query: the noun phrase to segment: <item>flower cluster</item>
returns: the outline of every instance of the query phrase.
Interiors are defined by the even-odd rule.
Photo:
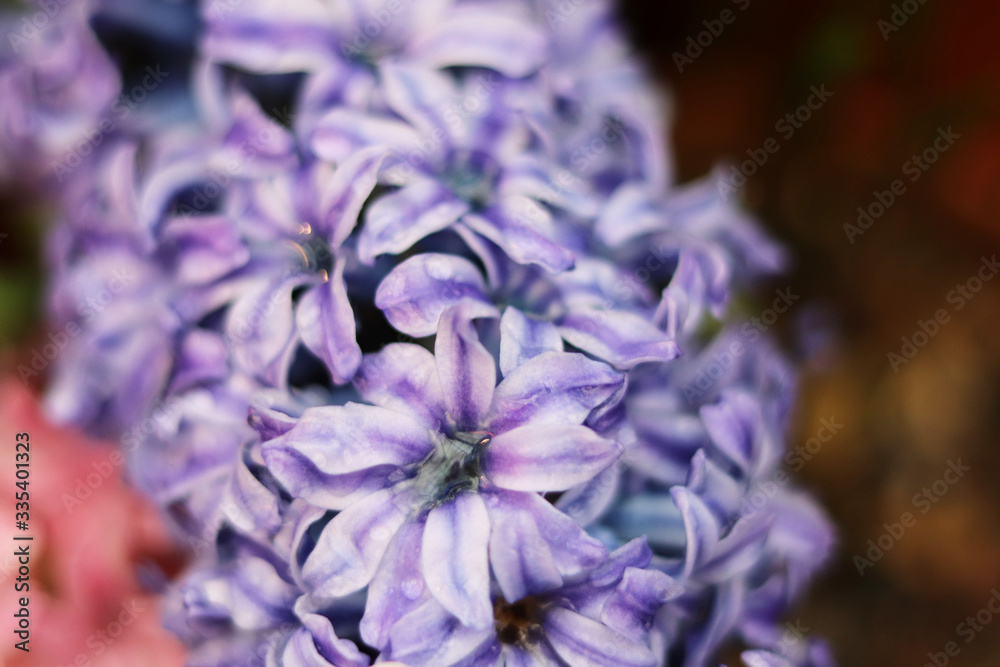
[[[97,134],[75,166],[52,143],[57,127],[34,128],[35,153],[52,162],[62,214],[49,243],[52,320],[63,334],[47,400],[51,414],[122,441],[133,481],[157,501],[191,545],[195,563],[170,596],[170,626],[191,646],[191,665],[361,666],[393,660],[412,667],[462,665],[708,665],[732,640],[742,640],[746,665],[831,666],[824,644],[786,635],[785,613],[829,554],[832,533],[821,511],[781,471],[784,432],[794,392],[794,372],[766,337],[746,335],[729,312],[733,292],[783,267],[785,253],[719,192],[718,177],[678,186],[670,170],[662,104],[620,33],[612,7],[600,0],[205,0],[187,5],[149,0],[145,19],[113,2],[70,2],[60,38],[81,54],[59,57],[58,105],[24,79],[52,72],[28,58],[4,66],[0,81],[25,108],[57,107]],[[188,35],[189,63],[114,71],[93,32],[109,50],[143,41],[177,47],[178,34]]]

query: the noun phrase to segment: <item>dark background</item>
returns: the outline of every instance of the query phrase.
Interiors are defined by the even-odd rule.
[[[959,651],[947,664],[964,667],[1000,665],[1000,615],[972,638],[955,630],[965,618],[983,609],[1000,581],[1000,277],[990,281],[957,312],[948,292],[975,275],[983,257],[1000,252],[1000,4],[975,0],[895,2],[918,10],[885,40],[877,21],[891,19],[894,3],[888,1],[716,0],[626,1],[625,8],[634,36],[674,100],[673,154],[681,181],[703,176],[723,157],[740,163],[773,136],[781,146],[740,191],[748,208],[797,254],[797,266],[777,287],[789,286],[836,327],[837,340],[824,365],[807,374],[790,442],[795,447],[818,433],[821,418],[833,417],[845,426],[802,468],[799,478],[818,495],[840,530],[838,557],[804,604],[788,618],[829,639],[842,666],[921,667],[953,640]],[[916,521],[862,577],[852,561],[908,510]],[[896,373],[887,359],[939,309],[947,309],[950,320]],[[844,229],[898,178],[907,189],[852,245]],[[824,83],[833,95],[789,140],[774,125]],[[726,8],[736,17],[682,72],[673,59]],[[915,183],[903,165],[933,143],[941,127],[961,135]],[[913,496],[933,484],[958,459],[971,469],[932,506],[913,505]]]
[[[625,0],[625,11],[636,41],[673,97],[673,149],[677,172],[682,182],[705,175],[723,158],[741,162],[773,136],[780,147],[740,190],[746,204],[798,257],[791,274],[773,285],[804,296],[795,308],[831,325],[836,341],[807,371],[790,443],[795,447],[816,434],[824,417],[844,426],[802,469],[798,478],[817,494],[840,530],[837,558],[790,619],[829,639],[842,666],[920,667],[952,641],[960,652],[947,663],[964,667],[1000,665],[1000,616],[971,638],[956,626],[985,607],[1000,581],[1000,279],[991,280],[958,312],[948,292],[975,275],[983,258],[1000,250],[1000,4],[977,0],[912,0],[905,5],[918,10],[885,40],[877,22],[892,17],[893,2],[773,0]],[[30,183],[7,184],[0,190],[0,233],[18,230],[0,239],[0,367],[10,371],[27,358],[31,342],[42,338],[39,268],[41,224],[46,206],[32,198]],[[852,561],[906,511],[917,520],[862,577]],[[851,244],[843,225],[856,223],[859,206],[867,207],[898,178],[907,190]],[[933,143],[940,129],[950,127],[961,137],[914,183],[902,165]],[[940,308],[951,318],[895,373],[888,358]],[[959,459],[972,469],[924,514],[912,499]],[[774,125],[823,85],[834,95],[788,139]],[[728,8],[736,18],[680,71],[673,58]],[[795,317],[778,320],[790,342]]]

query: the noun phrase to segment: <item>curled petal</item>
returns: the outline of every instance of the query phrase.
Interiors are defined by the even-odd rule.
[[[486,315],[490,314],[493,309],[487,296],[484,281],[478,269],[469,261],[457,256],[434,253],[424,253],[408,259],[393,269],[380,284],[375,297],[375,305],[382,309],[390,323],[398,330],[412,336],[420,337],[432,335],[437,331],[440,315],[451,306],[464,299],[487,304]]]
[[[357,224],[362,207],[377,183],[378,172],[386,155],[386,149],[378,146],[363,148],[336,168],[321,194],[320,213],[324,233],[328,234],[331,249],[338,250]]]
[[[525,424],[581,424],[593,409],[605,403],[624,385],[625,376],[603,363],[591,360],[580,353],[546,352],[527,361],[505,378],[496,389],[489,417],[490,430],[497,434]]]
[[[359,259],[370,265],[377,256],[388,253],[400,254],[428,235],[447,228],[457,221],[468,209],[468,205],[460,201],[446,187],[431,179],[421,178],[395,192],[383,196],[375,201],[367,211],[358,244]]]
[[[369,658],[351,641],[337,637],[332,624],[328,618],[319,614],[307,613],[300,613],[299,617],[303,626],[292,633],[288,640],[280,650],[280,666],[287,667],[366,667],[370,664]]]
[[[362,353],[356,339],[354,313],[348,296],[344,276],[344,262],[338,262],[333,274],[327,282],[316,286],[302,297],[296,312],[296,322],[303,344],[324,362],[331,374],[334,383],[343,384],[351,379],[361,363]]]
[[[623,370],[630,369],[639,363],[655,361],[668,361],[677,357],[680,353],[677,344],[643,317],[627,311],[607,311],[596,308],[568,313],[560,323],[560,331],[566,341],[578,348],[594,355]]]
[[[520,196],[512,196],[504,199],[503,205],[494,207],[480,214],[465,215],[462,220],[467,226],[500,246],[512,260],[522,264],[538,264],[552,273],[558,273],[574,266],[574,254],[554,241],[549,236],[538,231],[552,226],[551,216],[531,198]]]

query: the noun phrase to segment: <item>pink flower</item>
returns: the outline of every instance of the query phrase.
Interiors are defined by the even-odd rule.
[[[112,446],[48,424],[34,396],[14,380],[0,381],[0,513],[5,527],[0,535],[0,632],[10,638],[22,599],[28,599],[29,654],[14,648],[18,638],[0,643],[0,663],[9,667],[44,665],[55,667],[182,667],[185,653],[180,643],[161,626],[158,596],[140,587],[137,564],[154,560],[169,570],[178,567],[179,555],[154,509],[122,480],[123,456]],[[23,491],[15,486],[15,446],[19,433],[29,434],[28,531],[15,530],[15,494]],[[16,549],[27,544],[30,556],[28,581],[21,583]],[[33,541],[13,541],[14,535],[34,537]],[[28,583],[28,590],[15,591],[15,584]]]

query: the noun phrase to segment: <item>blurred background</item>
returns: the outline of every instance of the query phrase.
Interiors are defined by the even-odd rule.
[[[800,479],[819,496],[841,532],[838,558],[789,622],[831,640],[840,665],[890,667],[932,664],[929,653],[965,667],[1000,665],[1000,617],[983,611],[1000,586],[1000,280],[988,260],[1000,251],[1000,5],[979,0],[940,0],[804,2],[793,0],[625,0],[623,9],[636,42],[659,79],[672,90],[674,160],[681,182],[705,175],[723,159],[746,179],[737,193],[770,231],[793,249],[797,262],[790,274],[771,286],[801,295],[797,316],[777,323],[792,350],[802,323],[811,323],[810,359],[789,444],[802,452]],[[12,223],[40,223],[47,210],[26,182],[0,186],[0,370],[9,375],[45,335],[41,317],[41,224],[25,224],[36,232],[5,235]],[[114,557],[131,563],[153,558],[161,570],[176,571],[177,554],[155,534],[138,544],[119,543]],[[151,584],[131,579],[118,583],[124,597]],[[4,425],[22,421],[26,408],[8,412]],[[128,498],[116,481],[102,492]],[[49,580],[52,596],[71,595]],[[958,655],[944,655],[948,642],[955,642]],[[72,436],[55,433],[52,439],[68,443]],[[8,388],[3,404],[15,402]]]
[[[844,426],[803,464],[798,477],[816,492],[840,529],[839,557],[795,617],[812,632],[829,637],[841,666],[921,667],[953,640],[959,654],[937,656],[962,667],[1000,665],[1000,616],[987,626],[988,610],[972,625],[958,626],[985,608],[1000,580],[1000,278],[977,283],[982,260],[1000,252],[1000,4],[976,0],[802,2],[794,0],[627,0],[624,4],[635,39],[674,96],[674,158],[681,181],[701,176],[723,157],[740,166],[773,138],[779,147],[761,166],[743,165],[747,179],[739,194],[765,225],[796,252],[797,266],[779,285],[803,296],[800,314],[832,326],[837,338],[806,374],[790,445],[803,447],[831,417]],[[915,518],[899,539],[883,536],[884,555],[870,566],[856,563],[906,511]],[[958,459],[969,470],[954,484],[936,483]],[[798,109],[822,86],[833,96],[805,112]],[[921,321],[930,332],[935,312],[944,309],[948,318],[932,336],[922,336]],[[860,206],[873,217],[866,230],[858,225]],[[939,132],[959,134],[944,151]],[[901,196],[890,191],[897,179],[906,188]],[[880,218],[876,191],[887,203]],[[791,333],[793,321],[778,321]]]

